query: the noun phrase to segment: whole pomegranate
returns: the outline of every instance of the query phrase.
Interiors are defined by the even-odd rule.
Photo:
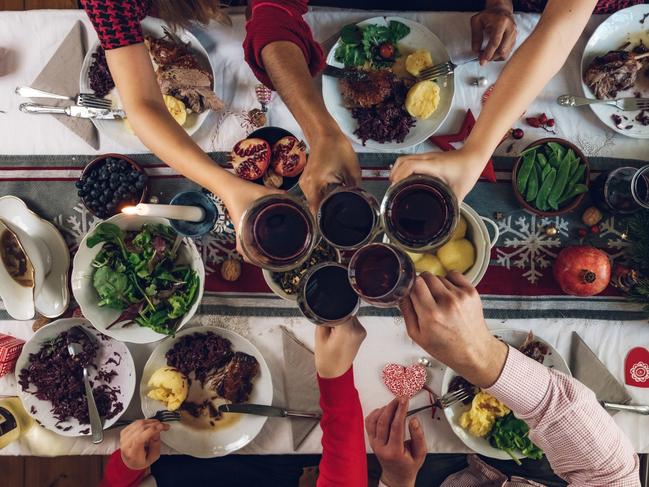
[[[556,258],[553,269],[554,277],[565,294],[580,296],[592,296],[600,293],[608,286],[611,276],[611,265],[608,254],[591,246],[571,246],[563,249]]]
[[[240,140],[232,150],[230,158],[235,172],[239,177],[249,180],[255,180],[261,178],[267,170],[270,161],[271,151],[269,143],[262,139],[254,138]]]
[[[274,171],[278,174],[285,177],[293,177],[299,175],[303,170],[307,162],[306,147],[304,141],[299,141],[293,136],[287,136],[282,138],[274,144],[272,150],[271,165]]]

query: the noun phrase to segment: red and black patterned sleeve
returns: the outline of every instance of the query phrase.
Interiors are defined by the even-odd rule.
[[[143,42],[143,34],[140,21],[149,14],[151,4],[150,0],[81,0],[82,5],[93,25],[97,33],[101,45],[104,49],[109,50]]]

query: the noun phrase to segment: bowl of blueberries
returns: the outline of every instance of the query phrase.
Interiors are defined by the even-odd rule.
[[[75,184],[80,198],[85,206],[91,213],[100,218],[105,219],[118,213],[126,206],[133,206],[145,200],[148,187],[148,178],[143,168],[128,157],[118,154],[110,153],[98,157],[90,162],[83,171],[80,178]]]

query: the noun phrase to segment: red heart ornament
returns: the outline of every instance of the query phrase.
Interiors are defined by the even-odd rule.
[[[408,367],[399,364],[391,363],[385,366],[382,372],[382,379],[389,390],[397,397],[404,397],[402,396],[412,397],[423,389],[425,383],[427,378],[426,369],[422,365],[414,364]]]
[[[644,388],[649,388],[649,350],[643,347],[637,347],[630,350],[625,360],[625,381],[627,385]]]

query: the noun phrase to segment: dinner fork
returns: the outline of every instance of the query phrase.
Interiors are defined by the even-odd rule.
[[[434,402],[434,404],[421,407],[413,409],[407,412],[407,416],[410,416],[419,412],[433,407],[437,407],[445,409],[465,400],[470,398],[472,395],[468,389],[462,388],[455,391],[447,393]]]
[[[84,93],[80,94],[75,97],[70,97],[40,90],[29,87],[17,87],[15,93],[22,97],[37,98],[43,98],[67,100],[73,101],[77,105],[90,108],[107,109],[112,109],[112,100],[101,98],[93,94]]]
[[[479,60],[475,57],[457,64],[450,61],[438,64],[422,69],[417,77],[418,81],[428,80],[432,80],[453,74],[456,68],[465,64]]]
[[[649,110],[649,98],[644,98],[628,97],[615,99],[605,100],[587,98],[574,96],[575,95],[562,95],[557,98],[557,103],[562,106],[575,107],[594,104],[602,104],[614,106],[623,111]]]
[[[163,423],[174,422],[180,421],[180,415],[177,411],[161,410],[155,413],[155,415],[148,419],[155,419]],[[136,420],[117,420],[111,427],[111,429],[119,427],[126,426],[134,422]]]

